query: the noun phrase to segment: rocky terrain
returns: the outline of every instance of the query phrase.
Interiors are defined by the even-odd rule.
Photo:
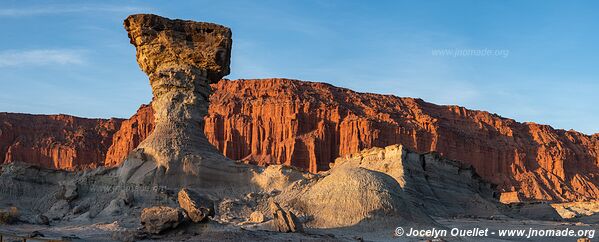
[[[295,166],[313,172],[327,170],[334,159],[367,148],[401,144],[420,153],[434,151],[444,156],[473,166],[478,174],[504,192],[514,191],[523,199],[567,201],[587,200],[599,197],[599,135],[588,136],[574,131],[557,130],[545,125],[518,122],[482,111],[475,111],[456,106],[439,106],[416,99],[356,92],[326,84],[283,79],[265,79],[261,80],[224,80],[212,85],[213,92],[204,127],[204,132],[209,142],[229,158],[260,165],[273,164],[283,164]],[[152,107],[144,105],[130,119],[123,121],[118,130],[107,143],[111,144],[102,153],[107,155],[96,160],[96,165],[114,166],[120,164],[135,147],[151,134],[154,127]],[[50,163],[41,157],[54,144],[81,150],[80,144],[66,139],[50,143],[42,143],[44,139],[35,139],[41,132],[13,132],[9,125],[18,125],[17,114],[3,114],[1,129],[21,137],[20,146],[29,149],[28,156],[4,156],[4,162],[18,160],[47,167],[70,169],[87,167],[90,160],[81,161],[77,159],[72,165],[54,166],[58,161],[55,157]],[[0,137],[2,151],[16,146],[6,134]],[[45,122],[53,116],[33,116],[31,121]],[[25,131],[33,131],[42,126],[34,126]],[[91,121],[101,125],[102,120]]]
[[[13,163],[3,166],[0,175],[0,207],[16,207],[19,214],[16,224],[0,226],[1,234],[25,237],[34,235],[40,237],[67,240],[102,240],[106,241],[159,240],[179,241],[200,239],[209,241],[228,240],[268,240],[339,241],[374,240],[413,241],[418,238],[397,237],[393,233],[398,226],[415,229],[488,227],[493,229],[520,228],[524,225],[547,229],[567,228],[596,229],[597,218],[586,218],[575,215],[565,222],[555,212],[574,208],[583,212],[596,211],[584,204],[573,203],[560,205],[560,209],[553,210],[546,204],[536,204],[508,207],[498,203],[493,185],[482,181],[473,170],[454,161],[445,159],[434,153],[418,154],[398,144],[382,148],[368,149],[336,160],[332,169],[314,175],[289,167],[274,165],[264,168],[247,165],[252,171],[249,188],[241,186],[223,190],[219,188],[178,189],[170,186],[156,186],[124,182],[120,179],[123,167],[111,168],[102,167],[89,172],[70,172],[41,168],[22,163]],[[478,241],[474,239],[445,236],[440,239],[448,241]],[[564,237],[549,237],[542,241],[564,241]],[[524,238],[514,237],[516,241]]]
[[[597,168],[597,137],[551,129],[547,126],[523,124],[488,113],[451,106],[438,106],[415,99],[355,92],[325,84],[281,79],[220,81],[228,73],[232,40],[231,30],[221,25],[183,20],[173,20],[150,14],[140,14],[127,17],[124,24],[141,69],[148,75],[153,94],[152,106],[144,106],[129,120],[90,120],[61,115],[47,117],[3,113],[0,138],[5,159],[0,171],[0,234],[17,237],[69,240],[215,240],[305,240],[309,241],[392,240],[413,238],[398,238],[398,227],[421,229],[473,226],[508,227],[529,223],[543,229],[596,229]],[[521,197],[526,199],[578,201],[561,204],[519,202]],[[466,235],[442,236],[443,240],[471,240]],[[563,237],[532,238],[547,241],[561,241]],[[499,199],[517,203],[504,206]],[[427,240],[432,236],[416,236]]]

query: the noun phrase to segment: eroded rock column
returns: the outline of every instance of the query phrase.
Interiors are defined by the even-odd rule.
[[[150,14],[131,15],[125,20],[124,24],[132,44],[136,47],[136,55],[139,66],[149,77],[153,93],[152,106],[154,110],[156,127],[152,134],[140,144],[135,152],[141,153],[149,159],[155,161],[158,166],[165,168],[167,173],[173,170],[182,170],[193,173],[193,169],[187,169],[192,160],[202,159],[203,154],[216,153],[203,134],[203,117],[208,113],[208,99],[210,91],[209,84],[216,82],[229,73],[229,66],[232,41],[230,29],[216,24],[179,20],[173,20]]]

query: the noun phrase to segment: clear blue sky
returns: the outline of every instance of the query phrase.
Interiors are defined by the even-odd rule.
[[[0,4],[0,111],[50,114],[63,113],[86,117],[130,117],[141,104],[150,102],[151,92],[147,78],[135,62],[134,51],[122,26],[122,20],[131,13],[154,13],[168,17],[220,23],[233,28],[234,40],[231,79],[281,77],[324,82],[358,91],[417,97],[438,104],[455,104],[474,109],[485,110],[521,121],[549,124],[557,128],[578,130],[588,134],[599,132],[599,13],[599,4],[592,1],[355,1],[340,0],[296,1],[279,0],[273,1],[41,1],[3,0]],[[453,51],[471,51],[457,57]]]

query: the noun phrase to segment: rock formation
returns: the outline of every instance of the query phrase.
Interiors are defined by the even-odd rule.
[[[323,178],[311,184],[297,196],[282,193],[280,200],[287,201],[290,206],[313,216],[313,220],[307,223],[311,226],[324,227],[338,227],[351,226],[372,218],[399,218],[399,221],[407,221],[426,224],[433,220],[429,216],[453,217],[458,216],[493,216],[501,213],[497,208],[493,186],[481,180],[472,169],[453,161],[442,158],[433,153],[421,154],[409,150],[398,144],[382,148],[374,148],[361,151],[336,160],[332,169],[322,174]]]
[[[473,166],[484,179],[498,185],[501,192],[517,191],[525,199],[556,200],[577,200],[592,199],[599,196],[599,134],[589,136],[573,131],[556,130],[549,126],[530,123],[522,123],[482,111],[475,111],[456,106],[439,106],[416,99],[356,92],[322,83],[305,82],[285,79],[222,81],[214,85],[209,113],[206,118],[205,133],[211,143],[230,159],[241,159],[258,164],[284,164],[296,166],[313,172],[328,169],[328,164],[336,158],[370,147],[402,144],[419,152],[435,151],[444,156]],[[110,148],[122,146],[117,142]],[[146,113],[146,109],[142,108],[138,113]],[[120,157],[111,160],[124,159]]]
[[[293,208],[297,215],[310,218],[305,224],[310,227],[327,228],[349,227],[365,223],[379,223],[383,226],[406,224],[430,224],[434,220],[430,216],[450,217],[463,216],[476,216],[489,217],[503,214],[498,208],[497,195],[493,186],[479,178],[471,167],[440,157],[436,153],[421,154],[407,149],[399,144],[382,148],[367,149],[336,160],[332,168],[328,171],[320,173],[318,177],[294,183],[273,199],[286,207]]]
[[[150,135],[154,127],[154,113],[152,107],[149,105],[142,105],[136,113],[127,120],[124,120],[121,125],[119,130],[112,136],[112,144],[108,150],[104,162],[104,166],[116,166],[122,163],[126,158],[130,152],[134,149],[144,140]]]
[[[599,214],[599,202],[595,201],[589,202],[579,202],[559,203],[551,204],[551,205],[559,215],[563,218],[569,219],[577,217],[591,216]]]
[[[229,72],[230,55],[232,43],[230,29],[216,24],[179,20],[172,20],[153,15],[142,14],[129,16],[124,23],[132,44],[137,48],[137,61],[142,70],[149,76],[152,89],[154,95],[152,105],[154,112],[155,127],[152,133],[138,145],[137,149],[154,161],[160,167],[164,167],[167,173],[172,170],[177,171],[184,169],[188,172],[193,172],[182,167],[195,160],[202,158],[197,155],[214,149],[203,136],[203,119],[208,111],[208,100],[210,92],[209,84],[218,81]]]
[[[123,183],[150,184],[179,188],[186,186],[213,191],[217,189],[227,190],[233,187],[236,192],[242,192],[244,187],[250,189],[254,186],[249,181],[254,171],[252,166],[240,166],[217,151],[208,141],[203,133],[204,117],[207,113],[210,90],[210,83],[216,82],[229,73],[229,66],[232,41],[230,28],[214,24],[181,20],[173,20],[150,14],[130,15],[123,23],[132,43],[136,48],[136,55],[139,66],[149,77],[153,95],[152,105],[154,120],[154,127],[150,134],[130,153],[119,169],[119,178]]]
[[[359,223],[366,219],[375,217],[382,218],[397,215],[407,220],[412,220],[410,212],[405,212],[405,210],[409,210],[399,185],[392,177],[383,173],[358,167],[350,167],[346,169],[338,169],[333,171],[307,190],[298,200],[300,201],[298,206],[293,205],[293,207],[299,207],[309,214],[313,214],[315,220],[310,222],[313,226],[324,227],[340,227],[351,226]]]
[[[303,228],[299,220],[294,213],[289,211],[285,211],[277,202],[271,201],[269,205],[271,212],[272,210],[274,224],[277,231],[286,233],[291,232],[303,232]]]
[[[145,208],[141,214],[141,223],[145,230],[150,233],[157,234],[169,229],[175,228],[185,221],[184,213],[182,209],[178,208],[174,208],[166,206],[157,206],[155,207]]]
[[[205,129],[208,140],[227,156],[233,159],[243,159],[256,164],[277,163],[288,164],[312,171],[328,169],[328,164],[337,157],[356,152],[364,148],[400,144],[420,152],[435,151],[445,157],[472,165],[483,179],[498,185],[501,191],[519,191],[526,199],[555,200],[591,199],[599,197],[599,140],[597,135],[589,136],[572,131],[555,130],[549,126],[530,123],[521,123],[482,111],[474,111],[456,106],[439,106],[416,99],[356,92],[322,83],[305,82],[281,79],[224,81],[215,85]]]
[[[401,145],[392,145],[384,148],[373,148],[364,150],[335,160],[331,173],[337,170],[362,168],[372,172],[376,172],[384,174],[395,181],[406,195],[400,196],[414,204],[419,204],[426,214],[448,217],[469,215],[484,216],[491,216],[498,213],[495,202],[498,195],[493,185],[484,181],[479,177],[471,166],[441,157],[436,152],[423,154],[412,151]],[[343,181],[352,179],[337,179]],[[368,200],[375,200],[374,197]]]
[[[36,164],[42,167],[69,170],[91,168],[99,166],[106,156],[107,151],[112,143],[112,136],[119,128],[122,120],[118,119],[105,120],[80,118],[67,115],[37,115],[10,113],[0,113],[0,164],[18,161]]]
[[[522,199],[561,200],[579,200],[592,199],[599,196],[599,134],[591,136],[572,131],[557,130],[545,125],[518,122],[482,111],[475,111],[456,106],[441,106],[428,103],[418,99],[355,92],[326,84],[279,79],[223,81],[212,85],[213,93],[204,131],[210,142],[228,157],[262,165],[269,164],[288,164],[312,171],[327,170],[329,163],[339,156],[350,154],[364,148],[400,143],[419,152],[436,151],[446,157],[472,165],[484,179],[498,185],[501,192],[519,192]],[[128,153],[151,133],[153,126],[153,112],[150,106],[142,106],[134,116],[123,124],[113,138],[112,145],[107,152],[106,165],[116,165],[126,158]],[[24,129],[14,132],[24,139],[35,141],[26,145],[31,152],[25,161],[37,164],[45,164],[39,149],[32,149],[40,139],[33,139],[42,132],[31,133]],[[1,124],[19,125],[12,116],[18,114],[7,114]],[[81,150],[78,142],[67,141],[72,143],[74,149]],[[0,152],[9,148],[3,142],[0,146]],[[73,165],[84,167],[85,162],[77,162]],[[35,116],[45,120],[53,117]],[[6,136],[0,136],[4,142]]]
[[[599,197],[599,138],[571,131],[555,130],[549,126],[530,123],[521,123],[482,111],[474,111],[456,106],[439,106],[416,99],[356,92],[322,83],[305,82],[281,79],[224,81],[215,85],[209,114],[206,118],[205,132],[210,142],[231,159],[244,159],[257,164],[278,163],[296,166],[313,172],[328,169],[328,164],[337,157],[356,152],[364,148],[400,144],[420,152],[435,151],[445,157],[472,165],[484,179],[498,185],[502,191],[520,191],[525,198],[547,200],[565,200],[590,199]]]
[[[502,203],[507,204],[514,204],[521,203],[522,201],[522,199],[520,197],[520,193],[517,191],[511,191],[509,192],[504,192],[500,193],[499,201]]]
[[[186,213],[193,222],[199,222],[207,220],[209,217],[213,217],[215,214],[215,210],[213,201],[205,197],[200,196],[191,190],[185,188],[178,191],[178,201],[179,205]]]
[[[523,203],[507,206],[497,204],[498,194],[489,180],[501,185],[518,185],[517,190],[535,197],[540,194],[558,199],[594,196],[596,188],[596,148],[596,137],[571,134],[581,139],[574,145],[556,150],[565,152],[582,147],[573,160],[564,154],[565,161],[583,163],[572,179],[565,163],[548,163],[539,158],[540,148],[535,159],[511,163],[510,170],[502,168],[504,160],[496,159],[492,149],[482,149],[485,140],[498,145],[522,144],[522,131],[515,128],[532,127],[482,112],[475,112],[456,107],[437,106],[413,99],[358,93],[324,84],[286,80],[225,82],[216,85],[224,93],[212,95],[211,100],[217,104],[203,123],[208,111],[209,84],[227,75],[232,33],[227,28],[212,24],[168,19],[153,15],[132,15],[125,20],[125,26],[136,49],[139,66],[149,75],[154,97],[151,111],[141,112],[125,123],[117,135],[100,135],[113,144],[105,160],[106,165],[119,164],[118,168],[103,167],[77,172],[48,169],[18,162],[0,165],[0,206],[14,206],[17,213],[0,212],[0,220],[50,225],[50,231],[114,231],[113,238],[126,240],[143,239],[195,240],[203,238],[231,238],[239,240],[303,240],[310,237],[316,240],[351,239],[362,240],[364,233],[375,240],[394,239],[390,233],[399,226],[414,228],[430,228],[457,216],[507,217],[516,205],[518,214],[534,211]],[[467,154],[462,162],[447,159],[434,152],[423,154],[406,149],[437,150],[451,155],[458,151],[482,151],[473,156]],[[2,147],[11,147],[20,136],[13,133],[13,121],[2,123],[1,135],[8,140]],[[264,168],[232,161],[221,154],[211,143],[228,156],[242,158],[248,163],[269,164],[283,163],[292,166],[274,165]],[[564,132],[549,130],[531,140],[558,139]],[[575,178],[577,182],[559,186],[546,179],[548,171],[565,182]],[[301,232],[306,225],[310,233],[297,233],[292,236],[259,231],[268,227],[278,232]],[[368,149],[353,153],[354,149],[379,145],[386,142],[407,144]],[[82,240],[96,240],[107,235],[88,234]],[[207,216],[216,221],[198,225],[187,221],[205,221]],[[84,139],[74,135],[61,143]],[[477,126],[470,124],[473,115],[480,119]],[[577,185],[584,188],[586,193],[571,190]],[[94,127],[105,121],[96,120],[87,125]],[[568,205],[579,210],[596,207]],[[27,144],[54,145],[35,140]],[[183,223],[187,225],[176,232],[170,231]],[[79,165],[71,163],[57,165],[74,168]],[[74,149],[87,145],[75,142]],[[454,139],[480,137],[484,140]],[[325,171],[314,174],[304,170]],[[501,133],[491,133],[499,126]],[[339,153],[345,155],[331,162]],[[17,225],[8,229],[23,230]],[[508,131],[513,140],[504,137]],[[532,150],[523,150],[529,156]],[[538,174],[545,177],[529,177]],[[516,151],[524,146],[515,146]]]
[[[265,217],[263,213],[259,211],[255,211],[250,214],[248,221],[252,223],[261,223],[265,221]]]

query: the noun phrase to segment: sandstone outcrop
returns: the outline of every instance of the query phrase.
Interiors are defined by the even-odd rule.
[[[230,29],[221,25],[183,20],[173,20],[150,14],[130,15],[123,23],[128,33],[131,43],[135,46],[137,61],[142,70],[149,76],[153,94],[152,105],[154,120],[154,127],[150,134],[130,153],[119,169],[119,178],[123,183],[150,184],[179,188],[188,186],[197,189],[228,189],[233,185],[237,191],[254,186],[248,182],[251,178],[253,167],[240,165],[222,155],[208,141],[203,133],[204,117],[207,113],[210,91],[210,83],[216,82],[229,73],[229,67],[232,41]]]
[[[519,192],[515,191],[510,191],[512,192],[503,192],[500,194],[499,201],[502,203],[506,204],[521,203],[522,201]]]
[[[232,42],[230,29],[220,25],[199,22],[179,20],[172,20],[155,15],[144,14],[130,16],[125,20],[124,25],[132,44],[136,47],[138,64],[149,77],[154,97],[152,103],[154,113],[155,127],[151,134],[136,147],[151,159],[160,167],[164,167],[167,173],[181,171],[194,172],[186,167],[195,160],[201,159],[200,153],[214,149],[207,141],[203,133],[203,119],[208,111],[208,100],[210,92],[209,84],[218,81],[229,72],[230,57]]]
[[[261,80],[250,80],[222,81],[212,86],[214,90],[204,132],[210,142],[229,158],[261,165],[272,164],[282,164],[291,165],[314,172],[328,169],[328,164],[336,158],[370,147],[400,144],[420,152],[435,151],[444,156],[473,166],[478,174],[488,181],[498,185],[500,192],[518,191],[523,199],[556,200],[582,200],[593,199],[599,196],[599,135],[588,136],[574,131],[557,130],[545,125],[522,123],[483,111],[475,111],[456,106],[439,106],[417,99],[356,92],[322,83],[305,82],[285,79],[265,79]],[[113,147],[118,147],[120,143],[114,143]],[[142,108],[139,113],[148,112]],[[124,159],[119,157],[112,160]]]
[[[523,199],[558,200],[587,200],[599,197],[599,134],[589,136],[573,131],[556,130],[549,126],[530,123],[522,123],[482,111],[475,111],[456,106],[439,106],[416,99],[356,92],[322,83],[305,82],[283,79],[266,79],[262,80],[249,80],[223,81],[212,85],[213,93],[204,131],[209,141],[227,157],[261,165],[270,164],[288,164],[312,171],[327,170],[329,163],[339,156],[350,154],[364,148],[400,143],[419,152],[437,151],[441,155],[473,166],[481,177],[497,185],[501,192],[518,191]],[[107,152],[106,165],[116,165],[126,158],[129,151],[148,136],[153,128],[153,112],[150,106],[142,106],[130,120],[125,121],[113,138],[112,144]],[[38,149],[31,148],[36,142],[26,144],[28,152],[33,152],[23,161],[38,164],[45,164],[38,157],[43,156]],[[28,140],[44,140],[31,138],[42,132],[30,133],[26,130],[19,129],[16,133]],[[18,125],[12,116],[18,114],[5,114],[4,124]],[[53,116],[35,115],[44,122]],[[79,150],[79,143],[74,143],[72,147]],[[7,149],[3,142],[0,152]],[[0,140],[6,140],[3,135]]]
[[[46,169],[18,162],[0,165],[0,204],[15,206],[19,220],[26,222],[40,213],[52,227],[47,231],[87,231],[84,240],[106,239],[106,231],[115,231],[115,239],[148,239],[195,240],[205,238],[247,240],[352,240],[393,240],[391,232],[399,226],[419,229],[446,226],[462,226],[459,216],[477,217],[472,222],[509,228],[510,216],[542,215],[544,220],[555,219],[546,209],[552,209],[548,203],[536,202],[537,206],[529,207],[524,203],[508,206],[498,205],[496,187],[486,181],[494,181],[505,194],[547,195],[551,199],[586,198],[595,194],[595,163],[579,170],[564,170],[563,182],[568,181],[571,171],[585,178],[576,184],[552,184],[548,176],[560,177],[557,171],[569,164],[548,164],[539,158],[512,163],[509,170],[502,170],[502,159],[496,159],[492,149],[476,150],[484,141],[452,139],[457,137],[476,138],[493,141],[495,146],[521,144],[523,132],[514,128],[534,125],[518,123],[482,112],[428,104],[419,100],[353,92],[323,84],[278,80],[265,92],[261,87],[266,81],[228,82],[231,92],[211,97],[223,106],[202,122],[208,108],[208,84],[228,73],[230,33],[225,27],[210,24],[168,19],[153,15],[134,15],[126,19],[125,26],[136,49],[140,67],[149,75],[154,95],[152,115],[140,115],[129,121],[112,146],[126,144],[108,153],[115,157],[127,154],[123,163],[117,158],[107,161],[106,165],[121,164],[118,168],[101,167],[81,172]],[[202,221],[215,210],[210,202],[181,187],[189,187],[203,195],[209,195],[219,202],[216,223],[189,226],[175,234],[147,236],[134,229],[141,222],[146,232],[158,234],[187,222],[189,214],[193,221]],[[555,148],[565,152],[581,146],[576,161],[586,164],[597,156],[590,147],[597,142],[591,141],[589,146],[579,144]],[[464,155],[474,160],[455,161],[442,157],[438,152],[418,153],[407,148],[444,152],[481,151],[474,156]],[[277,164],[264,168],[232,161],[210,146],[204,134],[227,156],[246,153],[244,145],[250,144],[249,152],[242,159],[248,163]],[[576,214],[593,214],[598,210],[595,202],[585,204],[563,205],[560,210],[577,210]],[[260,229],[272,224],[279,232],[301,232],[304,225],[312,230],[307,234],[287,234],[245,230]],[[535,141],[560,137],[560,131],[549,129],[530,139]],[[405,144],[380,148],[360,149],[391,141]],[[496,135],[492,128],[503,127],[500,122],[512,124]],[[468,122],[473,114],[482,119],[474,126]],[[236,143],[238,138],[250,134],[249,143]],[[584,187],[586,193],[571,191],[574,186]],[[274,217],[265,223],[263,214],[270,212]],[[460,114],[449,115],[444,109],[454,110]],[[332,163],[328,159],[344,153]],[[326,171],[310,174],[302,170]],[[506,130],[511,131],[512,140],[506,137]],[[507,178],[510,183],[501,183],[499,178]],[[138,134],[139,141],[127,139]],[[90,236],[89,231],[103,234]],[[357,146],[360,152],[350,153]],[[153,116],[148,123],[142,119]],[[214,142],[220,140],[232,141],[228,143]],[[544,177],[534,177],[539,171]],[[579,135],[585,139],[597,138]],[[528,156],[532,150],[523,150]],[[10,229],[22,230],[16,225]],[[544,227],[554,227],[557,222]]]
[[[179,205],[187,214],[192,221],[197,223],[206,220],[210,217],[214,217],[215,213],[214,203],[209,198],[203,197],[196,193],[188,189],[183,188],[178,193],[178,201]]]
[[[313,172],[328,169],[328,164],[337,157],[353,153],[365,148],[401,144],[420,153],[434,151],[447,158],[460,161],[473,166],[478,174],[488,181],[498,185],[501,191],[520,191],[524,198],[546,200],[568,200],[591,199],[599,197],[599,138],[571,131],[555,130],[549,126],[530,123],[521,123],[483,111],[475,111],[456,106],[439,106],[416,99],[366,93],[359,93],[325,84],[281,79],[251,80],[222,81],[215,85],[205,129],[209,141],[228,157],[259,164],[284,164],[296,166]]]
[[[25,162],[48,168],[72,170],[98,167],[103,163],[107,152],[112,143],[112,136],[119,128],[122,120],[118,119],[105,120],[80,118],[67,115],[37,115],[10,113],[0,113],[0,163],[8,163],[18,161]]]
[[[143,209],[141,216],[141,223],[144,229],[145,230],[150,233],[157,234],[169,229],[175,228],[185,221],[185,218],[183,212],[180,208],[175,208],[164,206],[157,206]]]
[[[396,182],[398,188],[394,190],[384,189],[377,189],[381,191],[388,191],[392,194],[404,194],[399,197],[413,204],[420,204],[420,208],[427,214],[446,217],[472,215],[479,216],[492,216],[500,213],[496,209],[496,200],[497,194],[494,185],[487,183],[479,177],[471,166],[441,157],[435,153],[420,153],[412,151],[401,145],[392,145],[384,148],[371,148],[343,157],[336,159],[331,170],[331,175],[337,173],[341,170],[361,168],[384,175]],[[365,201],[380,199],[382,196],[371,195],[372,199],[364,199],[365,206],[371,205]],[[357,180],[356,175],[352,178],[338,179],[338,183],[348,180]],[[345,184],[340,186],[349,186],[346,190],[351,191],[351,186]],[[409,220],[416,220],[416,218],[409,218]],[[366,190],[376,190],[371,188]]]
[[[271,201],[269,205],[270,209],[273,214],[273,219],[274,225],[277,231],[286,233],[291,232],[303,232],[303,228],[299,220],[293,212],[289,211],[285,211],[278,203]]]
[[[104,166],[116,166],[121,164],[126,158],[130,152],[134,149],[144,140],[150,135],[154,127],[154,113],[152,107],[149,105],[142,105],[134,115],[128,119],[123,121],[119,129],[112,137],[112,144],[107,151],[104,161]]]

